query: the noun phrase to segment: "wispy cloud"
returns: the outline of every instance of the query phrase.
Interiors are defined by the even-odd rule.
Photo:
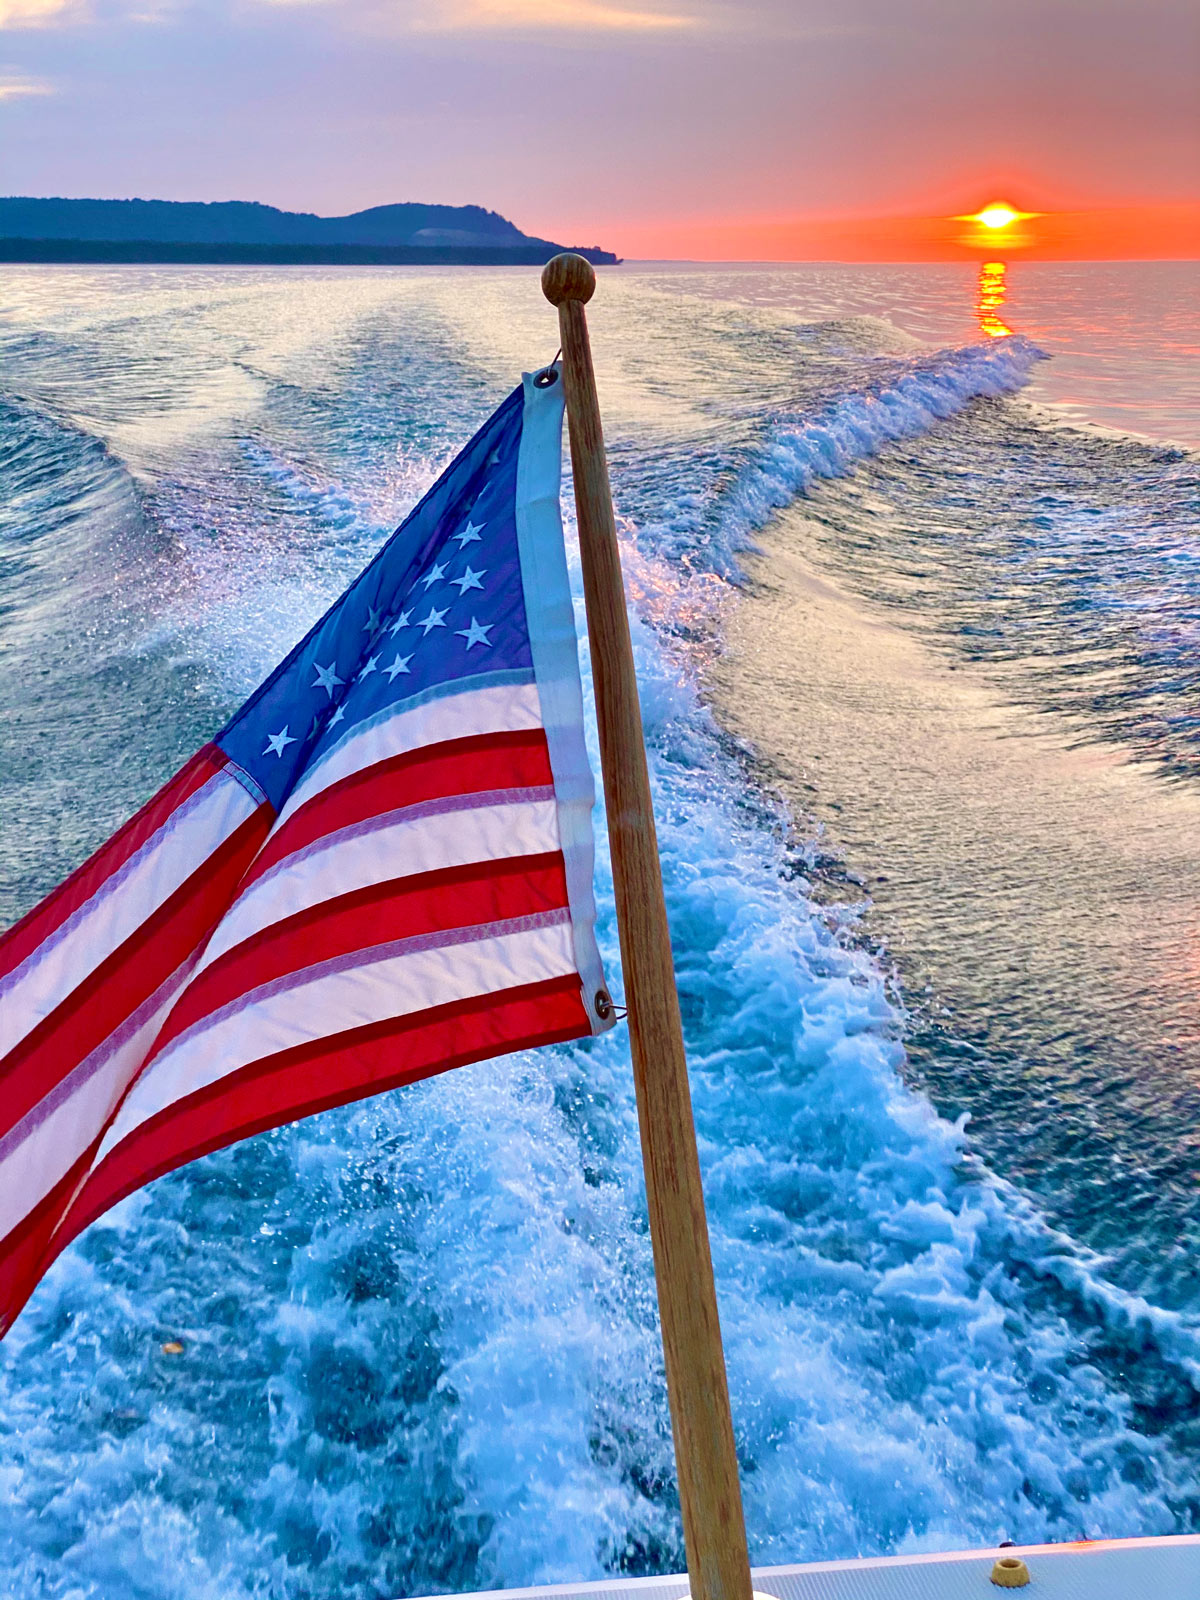
[[[667,31],[696,27],[699,19],[680,12],[610,3],[605,0],[394,0],[380,4],[367,0],[367,4],[340,5],[338,10],[344,21],[347,11],[356,12],[361,24],[394,33],[503,32],[520,33],[543,32],[596,33]],[[334,0],[264,0],[267,4],[308,9],[323,5],[331,7]]]
[[[659,9],[660,0],[625,3],[620,0],[260,0],[273,7],[332,12],[343,26],[366,28],[372,32],[432,34],[441,33],[648,33],[701,27],[701,18],[678,9]],[[48,28],[98,19],[92,0],[0,0],[0,29]],[[161,22],[176,14],[175,0],[118,0],[101,8],[106,21]]]
[[[46,96],[55,92],[51,85],[42,81],[6,72],[0,68],[0,101],[20,98]]]
[[[556,30],[595,32],[669,30],[696,26],[696,19],[682,14],[609,5],[600,0],[452,0],[449,4],[435,8],[426,26],[446,29],[531,31]]]
[[[77,0],[0,0],[0,29],[49,26],[68,20],[80,14],[82,7]]]

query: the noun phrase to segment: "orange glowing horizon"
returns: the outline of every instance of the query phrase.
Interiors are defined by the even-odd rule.
[[[762,261],[931,262],[976,261],[1012,251],[1024,260],[1200,260],[1200,203],[1190,202],[1069,209],[1025,209],[1011,199],[990,198],[972,213],[841,217],[773,216],[676,218],[668,220],[593,218],[588,227],[603,234],[626,259],[683,259],[721,261]]]

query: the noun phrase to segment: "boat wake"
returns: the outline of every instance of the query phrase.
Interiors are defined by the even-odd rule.
[[[725,558],[735,555],[774,512],[807,492],[817,480],[846,476],[860,462],[899,441],[917,438],[979,399],[1015,394],[1028,382],[1033,366],[1046,356],[1025,338],[1014,336],[1003,340],[873,365],[886,368],[861,387],[795,414],[778,414],[770,420],[765,438],[720,508]]]
[[[56,1265],[0,1353],[0,1589],[15,1596],[359,1599],[679,1569],[682,1559],[629,1066],[620,1030],[603,1038],[476,1067],[264,1135],[161,1180],[94,1226]],[[1194,1469],[1160,1426],[1163,1414],[1196,1406],[1200,1355],[1196,1326],[1106,1282],[1103,1259],[1058,1232],[972,1152],[964,1123],[944,1120],[903,1078],[905,1018],[881,970],[853,938],[854,910],[814,904],[788,817],[757,790],[704,702],[688,637],[718,631],[742,551],[775,509],[874,454],[1021,387],[1039,353],[1018,339],[960,351],[878,359],[815,404],[758,416],[744,450],[695,456],[688,491],[663,501],[642,481],[627,541],[638,657],[753,1555],[761,1563],[945,1547],[1177,1531],[1193,1515]],[[295,616],[252,592],[275,558],[267,543],[245,588],[201,543],[172,621],[232,698],[375,549],[382,517],[338,472],[289,460],[258,433],[238,453],[318,557],[319,581],[296,590]],[[614,991],[622,989],[604,839],[598,861],[599,930]],[[438,461],[415,451],[406,467],[414,486]],[[1143,1394],[1122,1377],[1133,1363],[1151,1373]]]

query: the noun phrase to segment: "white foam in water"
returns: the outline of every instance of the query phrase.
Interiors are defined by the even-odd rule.
[[[1045,357],[1029,340],[1015,336],[908,360],[871,388],[842,396],[816,412],[776,418],[757,460],[743,475],[722,518],[726,544],[731,551],[743,547],[745,536],[763,525],[770,513],[806,492],[816,479],[842,476],[887,444],[921,435],[938,422],[959,413],[971,400],[1014,394],[1028,382],[1034,364]]]
[[[674,821],[662,831],[684,995],[705,1010],[689,1041],[735,1407],[750,1469],[744,1484],[758,1561],[980,1542],[1168,1531],[1174,1524],[1165,1498],[1154,1491],[1156,1448],[1129,1429],[1127,1400],[1105,1389],[1066,1322],[1048,1310],[1033,1311],[1021,1276],[1029,1263],[1102,1305],[1135,1348],[1146,1340],[1193,1373],[1197,1341],[1179,1318],[1129,1304],[1088,1270],[1094,1261],[1046,1228],[1026,1202],[986,1174],[962,1171],[965,1137],[900,1082],[897,1023],[876,970],[835,941],[781,872],[775,843],[735,820],[736,780],[712,755],[699,766],[694,745],[681,760],[664,754],[656,763],[664,810]],[[643,633],[638,667],[644,678],[662,678],[662,655]],[[704,715],[694,707],[678,718],[694,740]],[[670,720],[653,729],[658,744],[678,742]]]
[[[369,1597],[601,1577],[606,1570],[678,1568],[680,1557],[626,1038],[620,1029],[596,1043],[491,1062],[267,1136],[198,1164],[135,1198],[61,1260],[7,1341],[0,1377],[0,1548],[4,1593],[61,1600]],[[1131,1403],[1090,1364],[1082,1326],[1099,1312],[1118,1338],[1196,1375],[1195,1339],[1182,1321],[1106,1287],[1097,1261],[1045,1227],[1030,1204],[965,1158],[965,1135],[901,1082],[901,1020],[868,956],[843,944],[785,869],[779,829],[746,810],[745,783],[701,703],[686,657],[643,620],[635,632],[754,1559],[764,1563],[983,1543],[1172,1531],[1174,1461],[1131,1425]],[[916,364],[879,393],[843,397],[821,418],[783,421],[721,508],[729,549],[806,484],[985,395],[1015,389],[1033,356],[1010,343]],[[646,549],[626,552],[648,610],[716,619],[721,587]],[[602,840],[597,885],[606,964],[620,989],[610,881]],[[179,1367],[157,1356],[157,1341],[179,1331],[189,1350]]]

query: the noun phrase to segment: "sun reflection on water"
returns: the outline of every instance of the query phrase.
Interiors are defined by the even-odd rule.
[[[1004,305],[1007,293],[1006,263],[993,261],[981,263],[977,287],[976,311],[980,330],[987,337],[994,338],[1012,335],[1012,329],[1004,322],[999,314]]]

